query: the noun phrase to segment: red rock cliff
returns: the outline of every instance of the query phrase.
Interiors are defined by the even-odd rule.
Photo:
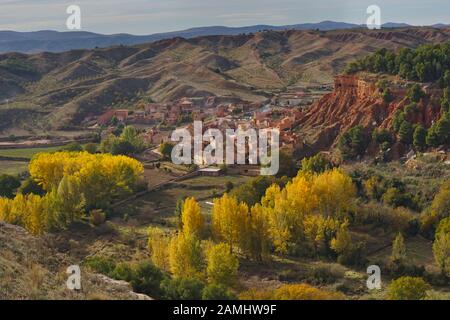
[[[406,86],[391,87],[394,100],[390,103],[384,102],[376,85],[376,80],[368,80],[352,75],[340,75],[335,78],[335,87],[333,92],[325,95],[308,109],[302,113],[298,129],[311,147],[311,151],[315,152],[328,149],[335,146],[341,134],[356,125],[361,125],[371,132],[375,127],[382,128],[391,128],[394,115],[397,109],[403,109],[409,102],[406,96]],[[441,94],[440,90],[431,90],[428,97],[422,100],[418,105],[418,111],[408,119],[413,123],[420,123],[428,128],[440,115],[439,99]]]

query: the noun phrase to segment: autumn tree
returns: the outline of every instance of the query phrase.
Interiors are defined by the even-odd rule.
[[[67,225],[75,221],[80,219],[84,214],[85,204],[86,204],[80,180],[78,176],[68,175],[70,176],[64,176],[60,182],[56,191],[57,196],[55,205],[56,205],[59,212],[58,219],[59,219],[58,223],[63,226]]]
[[[159,228],[153,227],[148,228],[148,246],[151,253],[151,259],[154,265],[163,270],[168,271],[170,270],[169,257],[169,250],[168,252],[170,239],[164,232],[164,231]]]
[[[29,231],[35,234],[39,234],[54,228],[61,228],[81,218],[86,210],[90,210],[94,208],[101,208],[109,204],[112,200],[133,192],[143,171],[142,165],[136,160],[122,156],[102,155],[98,154],[94,155],[86,152],[64,152],[51,153],[40,153],[31,160],[29,167],[31,176],[31,180],[42,186],[41,195],[26,192],[22,190],[11,200],[2,199],[1,204],[5,211],[1,214],[0,219],[23,226]]]
[[[195,235],[194,235],[181,232],[172,238],[169,244],[169,264],[171,273],[176,277],[197,277],[201,274],[203,266],[203,259],[202,250],[200,242]]]
[[[182,230],[187,234],[193,234],[199,237],[202,235],[204,228],[204,219],[201,213],[200,207],[194,198],[188,198],[184,201],[183,205],[181,217],[182,225]]]
[[[220,243],[212,246],[208,249],[206,254],[207,266],[206,270],[209,282],[214,284],[221,285],[227,287],[232,285],[236,279],[239,262],[236,256],[230,251],[230,247],[224,243]]]
[[[274,290],[258,290],[252,289],[244,292],[240,294],[240,299],[245,300],[342,300],[344,295],[337,293],[333,292],[319,289],[311,286],[307,284],[285,284]]]
[[[440,222],[436,232],[435,239],[433,245],[433,251],[436,262],[440,269],[442,274],[450,278],[450,217],[447,217]]]
[[[318,199],[318,209],[320,213],[326,216],[335,216],[344,212],[350,208],[353,200],[356,196],[356,189],[350,177],[342,172],[338,169],[333,169],[317,176],[315,178],[313,183],[312,192],[316,194]]]
[[[260,204],[257,204],[251,208],[249,218],[246,220],[247,224],[245,229],[245,233],[241,242],[241,247],[245,253],[257,261],[261,261],[269,255],[270,250],[271,246],[269,224],[266,213],[264,209]]]
[[[450,208],[450,181],[448,180],[441,185],[438,193],[436,194],[430,207],[422,214],[421,219],[421,230],[427,235],[433,235],[434,229],[435,231],[440,221],[441,220],[449,216]]]
[[[246,204],[240,203],[233,197],[225,193],[222,197],[214,200],[212,216],[212,222],[213,232],[216,238],[225,242],[229,245],[230,251],[233,251],[233,246],[239,246],[240,243],[244,234],[247,223],[247,219],[249,218],[249,210]]]
[[[271,238],[276,251],[283,254],[295,251],[297,248],[297,244],[301,243],[304,239],[304,216],[311,214],[318,205],[319,200],[316,194],[312,191],[314,177],[311,173],[301,172],[283,189],[276,185],[274,185],[267,189],[265,197],[262,199],[262,203],[267,213]]]
[[[346,220],[340,227],[338,231],[337,232],[336,237],[332,239],[331,244],[331,248],[337,253],[339,257],[343,257],[349,254],[351,251],[353,247],[353,243],[351,235],[348,229],[349,224]]]
[[[392,249],[391,260],[395,263],[401,263],[405,262],[406,258],[406,248],[403,235],[400,232],[396,237],[393,242]]]

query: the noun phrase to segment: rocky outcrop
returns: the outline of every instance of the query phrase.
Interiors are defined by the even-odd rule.
[[[403,109],[409,102],[406,96],[406,83],[397,83],[391,87],[393,101],[389,103],[384,102],[376,85],[377,77],[366,78],[355,75],[340,75],[335,78],[335,88],[332,92],[324,96],[301,115],[298,129],[308,143],[309,147],[315,152],[328,149],[335,146],[341,134],[356,125],[362,125],[370,132],[375,128],[391,128],[394,115],[397,109]],[[440,116],[440,108],[439,101],[442,90],[436,89],[429,89],[427,97],[418,104],[417,111],[407,116],[411,123],[420,123],[429,128]]]

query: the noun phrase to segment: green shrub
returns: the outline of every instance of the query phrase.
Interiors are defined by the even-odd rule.
[[[94,271],[108,276],[111,276],[116,266],[115,262],[111,259],[99,256],[89,257],[85,262],[85,265]]]
[[[237,299],[237,297],[225,287],[220,285],[212,284],[210,284],[203,289],[202,294],[202,299],[205,300],[233,300]]]
[[[159,298],[163,297],[163,293],[161,284],[166,278],[164,273],[149,261],[144,261],[137,263],[120,263],[116,265],[114,269],[110,274],[112,278],[129,282],[132,286],[135,292],[142,293],[154,298]]]
[[[309,158],[304,158],[301,163],[301,170],[306,171],[314,173],[321,173],[332,168],[333,167],[331,163],[325,156],[321,154],[318,154],[314,156]]]
[[[331,284],[336,282],[339,278],[337,274],[331,270],[331,268],[327,266],[321,265],[317,266],[314,266],[309,269],[307,273],[307,281],[312,284],[315,285]]]
[[[205,286],[201,280],[193,278],[174,278],[170,279],[166,278],[161,282],[161,288],[164,292],[165,298],[171,300],[202,300],[202,292]]]
[[[413,277],[405,276],[392,281],[388,288],[388,298],[391,300],[421,300],[426,298],[426,291],[431,289],[430,285],[425,282],[422,278],[418,277]]]
[[[14,197],[15,190],[20,187],[21,183],[18,177],[6,174],[1,174],[0,177],[0,197],[6,197],[10,198]]]

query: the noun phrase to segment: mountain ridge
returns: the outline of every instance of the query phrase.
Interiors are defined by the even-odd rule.
[[[238,27],[216,26],[196,27],[183,30],[151,34],[149,35],[134,35],[126,33],[113,34],[109,35],[85,31],[65,31],[61,32],[52,30],[43,30],[27,32],[20,32],[8,30],[0,31],[0,53],[14,52],[27,53],[52,52],[62,52],[77,49],[93,49],[97,47],[105,47],[117,45],[133,45],[173,38],[175,37],[192,38],[201,36],[224,35],[238,35],[244,33],[255,33],[264,30],[282,31],[287,29],[298,30],[317,30],[324,31],[362,28],[366,25],[325,20],[317,23],[306,23],[278,26],[261,24],[257,25]],[[393,28],[410,27],[411,25],[404,23],[395,23],[389,22],[382,25],[382,28]],[[444,24],[436,24],[435,26],[441,28],[448,26]]]

